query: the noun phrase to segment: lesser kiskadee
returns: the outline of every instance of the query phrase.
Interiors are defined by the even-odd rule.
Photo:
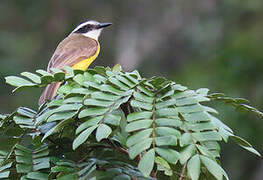
[[[56,68],[60,69],[66,66],[70,66],[74,69],[86,70],[89,66],[97,57],[100,51],[100,46],[98,38],[103,28],[111,25],[111,23],[101,23],[91,20],[93,21],[87,21],[82,23],[75,28],[64,40],[60,42],[55,51],[48,64],[47,70],[49,73],[51,68]],[[46,87],[39,100],[39,105],[46,101],[46,100],[50,100],[55,96],[58,89],[61,83],[52,83]]]

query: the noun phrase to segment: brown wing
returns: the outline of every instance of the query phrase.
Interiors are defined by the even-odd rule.
[[[50,68],[56,68],[60,69],[64,67],[65,66],[72,66],[77,63],[84,59],[86,59],[92,56],[96,53],[98,44],[97,45],[97,41],[79,34],[72,34],[66,38],[59,44],[50,61],[49,62],[47,70],[50,71]]]
[[[58,46],[50,60],[48,65],[47,70],[50,71],[50,68],[56,68],[60,69],[64,67],[65,66],[72,66],[77,63],[92,56],[96,53],[98,45],[96,41],[90,38],[88,38],[82,35],[76,34],[71,34],[71,35],[64,39]],[[55,96],[58,89],[60,85],[60,83],[52,83],[46,87],[41,96],[38,103],[39,105],[43,103],[47,100],[50,100]]]

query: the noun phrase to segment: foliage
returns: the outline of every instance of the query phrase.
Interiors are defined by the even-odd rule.
[[[236,98],[230,98],[218,93],[208,94],[209,90],[205,88],[193,90],[162,77],[155,77],[148,79],[142,78],[138,71],[128,72],[123,72],[118,64],[113,69],[101,67],[95,67],[84,72],[67,67],[62,70],[52,69],[52,73],[41,70],[36,70],[37,74],[27,72],[21,73],[22,77],[12,76],[6,77],[7,83],[16,87],[14,91],[32,87],[42,87],[53,82],[64,82],[58,91],[57,97],[53,100],[40,106],[37,111],[22,107],[18,108],[15,112],[5,115],[0,115],[0,138],[9,140],[13,145],[2,144],[0,154],[0,178],[17,177],[24,179],[133,179],[172,179],[176,178],[185,179],[229,179],[220,164],[220,141],[228,142],[229,138],[245,149],[259,156],[261,155],[245,140],[235,135],[231,129],[216,117],[217,111],[206,105],[209,101],[221,100],[237,108],[252,112],[263,118],[262,112],[248,105],[246,99]]]

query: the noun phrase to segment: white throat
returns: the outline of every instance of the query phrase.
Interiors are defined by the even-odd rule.
[[[90,31],[86,33],[81,34],[84,35],[86,37],[92,38],[93,39],[98,40],[98,38],[100,35],[102,29],[97,29]]]

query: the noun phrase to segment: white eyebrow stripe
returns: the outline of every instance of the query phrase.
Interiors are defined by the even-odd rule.
[[[87,21],[77,26],[71,33],[75,32],[76,31],[82,27],[86,26],[84,25],[92,24],[96,25],[100,23],[99,22],[92,20],[88,21]]]
[[[88,24],[90,23],[88,22],[84,22],[86,23],[83,23],[77,26],[72,32],[74,32],[81,28],[82,27],[83,27]]]

